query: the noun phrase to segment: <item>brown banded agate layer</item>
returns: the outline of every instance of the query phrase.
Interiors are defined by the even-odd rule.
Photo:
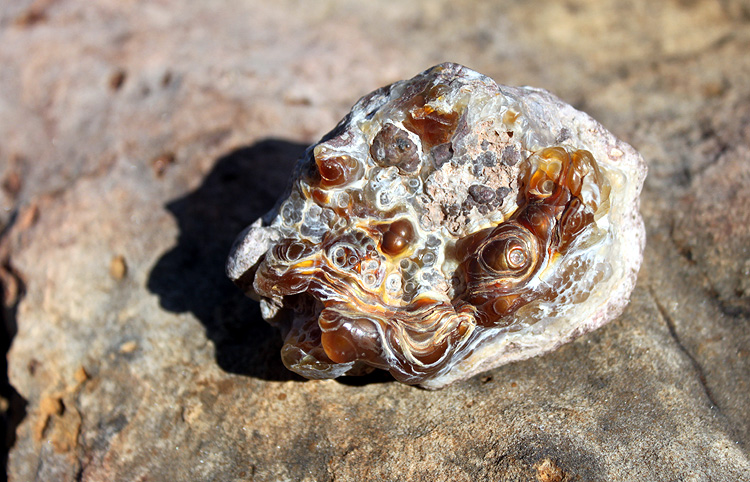
[[[362,98],[335,130],[309,149],[299,163],[290,191],[273,211],[247,229],[236,241],[227,265],[227,274],[261,303],[262,315],[284,333],[283,362],[288,368],[308,378],[329,378],[385,369],[401,382],[437,388],[502,364],[544,353],[617,317],[626,305],[641,262],[645,237],[637,201],[647,169],[634,149],[618,140],[592,119],[540,89],[500,86],[487,77],[456,64],[441,64],[407,81],[398,82]]]

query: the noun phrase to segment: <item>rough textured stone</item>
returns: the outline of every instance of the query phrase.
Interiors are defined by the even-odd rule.
[[[227,275],[252,297],[259,300],[263,317],[283,333],[282,361],[290,370],[312,380],[386,369],[400,382],[436,389],[505,364],[546,353],[618,317],[626,306],[641,264],[646,231],[638,210],[639,196],[646,174],[646,164],[632,147],[615,138],[595,120],[539,88],[500,86],[486,76],[454,63],[442,63],[409,79],[386,86],[362,97],[331,133],[305,151],[289,181],[289,188],[277,205],[238,236],[227,261]],[[445,144],[452,153],[450,163],[433,164],[431,149]],[[508,164],[494,162],[509,148],[521,155],[525,162]],[[507,202],[492,205],[496,191],[507,191]],[[452,215],[452,207],[461,204],[461,212]]]
[[[27,403],[7,465],[10,480],[672,480],[747,480],[750,473],[750,337],[746,267],[749,232],[746,185],[750,16],[743,2],[507,2],[417,1],[402,4],[366,2],[225,2],[170,4],[141,1],[20,0],[0,6],[0,177],[3,181],[3,241],[8,247],[7,268],[26,290],[13,318],[19,327],[9,354],[9,380]],[[445,60],[463,63],[506,84],[541,86],[587,112],[642,153],[650,168],[641,203],[649,240],[632,302],[620,318],[549,355],[505,366],[434,393],[375,377],[307,383],[292,377],[280,363],[278,335],[260,319],[258,308],[224,278],[223,263],[235,234],[273,206],[298,155],[348,111],[359,95]],[[120,277],[111,275],[111,262],[120,256],[126,268]]]

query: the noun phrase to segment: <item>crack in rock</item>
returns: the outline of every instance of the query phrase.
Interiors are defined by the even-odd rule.
[[[652,286],[648,286],[648,290],[656,306],[668,329],[669,334],[674,340],[679,348],[690,361],[697,375],[699,382],[703,389],[705,394],[713,408],[720,409],[711,390],[708,386],[705,373],[701,365],[690,351],[682,342],[677,332],[675,322],[664,306],[660,303]]]

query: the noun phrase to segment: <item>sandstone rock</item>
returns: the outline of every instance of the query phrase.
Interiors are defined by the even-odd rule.
[[[590,0],[551,4],[418,1],[385,6],[375,2],[234,2],[170,4],[108,0],[23,1],[0,6],[0,180],[18,172],[17,194],[3,198],[4,223],[16,219],[3,235],[9,249],[8,265],[26,285],[15,316],[19,328],[8,356],[10,382],[28,403],[7,463],[9,480],[472,480],[747,480],[749,435],[750,335],[742,277],[747,210],[741,176],[747,114],[750,34],[737,2],[637,2],[633,5]],[[541,86],[588,113],[642,153],[650,168],[641,203],[649,241],[630,305],[618,319],[548,355],[504,366],[433,393],[376,376],[312,382],[292,376],[281,364],[279,336],[260,317],[260,309],[227,280],[221,268],[235,234],[269,210],[284,190],[293,161],[345,113],[360,95],[447,59],[463,63],[506,84]],[[127,274],[119,281],[110,275],[110,262],[118,255],[127,261]]]

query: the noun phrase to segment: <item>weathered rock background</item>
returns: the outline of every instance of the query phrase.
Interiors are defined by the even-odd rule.
[[[12,340],[1,407],[12,432],[7,470],[10,480],[215,480],[219,481],[500,480],[750,480],[750,54],[750,4],[737,0],[498,2],[445,1],[377,2],[70,0],[16,0],[0,4],[0,281],[4,289],[3,321]],[[507,366],[435,393],[408,387],[382,377],[308,383],[294,377],[279,363],[279,336],[260,319],[257,307],[223,277],[223,262],[234,235],[273,204],[296,157],[343,116],[360,95],[443,61],[458,61],[503,83],[542,86],[589,114],[641,151],[651,168],[641,202],[649,236],[644,265],[630,306],[618,320],[547,356]]]

